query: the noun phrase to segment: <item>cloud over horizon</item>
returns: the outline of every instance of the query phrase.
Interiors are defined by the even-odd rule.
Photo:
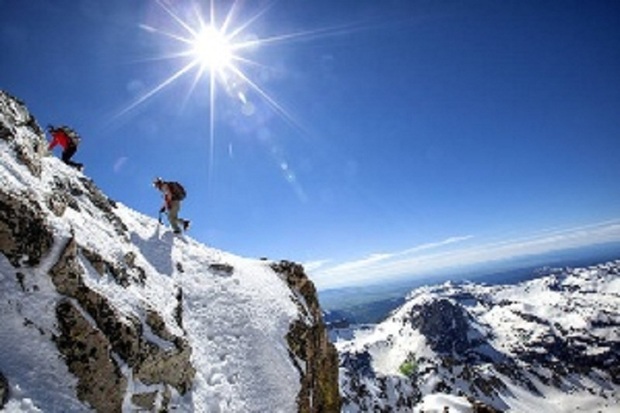
[[[389,253],[373,253],[363,258],[351,261],[332,264],[331,260],[316,261],[310,266],[306,266],[318,288],[362,284],[383,279],[387,280],[407,276],[421,275],[453,268],[471,266],[528,256],[538,255],[562,250],[620,241],[620,219],[572,228],[544,231],[527,237],[475,244],[465,242],[475,238],[471,235],[451,237],[441,241],[426,243],[405,250]]]

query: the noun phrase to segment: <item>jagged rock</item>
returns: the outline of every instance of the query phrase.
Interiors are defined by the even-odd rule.
[[[139,345],[137,338],[141,333],[141,327],[137,321],[129,319],[123,320],[109,303],[107,299],[87,287],[84,283],[82,278],[84,271],[79,262],[77,244],[73,238],[67,244],[59,259],[50,271],[51,278],[59,293],[75,299],[81,306],[95,321],[98,327],[110,340],[115,351],[131,366],[135,365],[138,361]]]
[[[166,377],[165,382],[178,389],[181,394],[185,393],[191,385],[195,371],[190,362],[191,354],[191,349],[187,341],[170,333],[159,313],[153,310],[147,310],[146,322],[153,333],[162,339],[174,344],[174,349],[164,350],[150,343],[144,343],[142,347],[149,348],[146,352],[147,356],[141,363],[136,373],[138,378],[143,382],[149,384],[157,383],[161,381],[162,375]]]
[[[118,216],[114,213],[113,208],[116,208],[116,202],[106,196],[94,183],[91,179],[81,177],[80,181],[86,190],[86,195],[90,199],[91,203],[103,212],[106,218],[114,227],[118,235],[123,236],[123,238],[128,230],[127,227]]]
[[[105,297],[88,288],[82,280],[84,271],[79,262],[77,243],[72,238],[67,244],[58,261],[50,271],[51,278],[58,291],[65,296],[73,298],[94,321],[97,326],[91,326],[92,334],[102,334],[108,341],[112,351],[119,355],[134,371],[134,376],[147,384],[163,383],[173,386],[182,395],[190,388],[195,372],[191,362],[191,348],[185,339],[174,336],[166,330],[160,317],[151,311],[147,319],[154,333],[162,339],[172,341],[173,349],[163,349],[143,338],[143,325],[136,319],[120,315]],[[101,266],[106,267],[109,263],[101,262]]]
[[[68,206],[76,211],[80,212],[79,204],[74,197],[79,196],[83,193],[76,185],[71,184],[71,182],[67,180],[63,180],[57,177],[54,177],[52,193],[48,195],[46,200],[48,208],[57,216],[63,216]]]
[[[178,301],[173,314],[175,320],[179,326],[183,329],[183,290],[179,287],[175,296],[175,299]]]
[[[142,359],[134,371],[135,377],[145,384],[152,384],[163,383],[174,387],[180,394],[184,394],[191,388],[192,382],[196,372],[191,363],[191,348],[186,341],[179,341],[179,349],[164,350],[154,344],[147,342],[142,342],[141,355]]]
[[[54,193],[47,197],[47,206],[57,217],[63,216],[69,202],[64,194],[58,193]]]
[[[473,413],[500,413],[501,411],[494,408],[493,407],[474,399],[470,397],[468,400],[471,404],[473,411]]]
[[[362,376],[371,378],[375,378],[376,376],[375,372],[372,367],[372,358],[367,351],[362,351],[353,353],[347,352],[348,353],[343,353],[340,362],[341,367],[348,371],[353,371]]]
[[[134,394],[132,397],[132,401],[133,405],[145,411],[155,411],[155,402],[158,392],[150,392],[148,393]]]
[[[442,299],[420,306],[414,306],[411,311],[411,323],[414,328],[418,329],[427,339],[432,349],[439,353],[449,353],[464,354],[470,347],[468,339],[468,334],[469,326],[466,315],[462,307],[446,299]]]
[[[127,382],[115,360],[111,355],[112,347],[107,337],[92,326],[71,301],[66,300],[59,303],[56,310],[60,333],[55,340],[58,349],[65,358],[69,371],[78,378],[77,393],[79,399],[88,403],[98,412],[121,412]]]
[[[366,350],[357,352],[347,352],[341,355],[340,367],[341,371],[341,384],[343,392],[343,411],[402,412],[411,412],[414,405],[421,399],[421,392],[409,378],[393,375],[385,376],[376,374],[372,367],[372,358]]]
[[[88,249],[83,248],[81,252],[88,260],[100,276],[108,274],[120,285],[124,287],[128,287],[133,282],[143,286],[146,279],[146,273],[144,269],[135,264],[135,256],[131,252],[125,255],[123,263],[112,264],[106,261],[98,254]]]
[[[135,394],[132,397],[132,402],[137,411],[160,412],[169,412],[170,399],[171,397],[170,390],[166,388],[161,395],[157,391]]]
[[[2,409],[7,402],[8,401],[9,393],[9,385],[7,380],[2,373],[1,371],[0,373],[0,409]]]
[[[305,366],[299,366],[301,378],[301,389],[297,399],[300,412],[340,412],[341,400],[339,393],[338,374],[338,354],[334,346],[329,342],[318,299],[314,285],[307,277],[301,265],[287,261],[272,264],[272,268],[278,273],[282,275],[291,289],[299,294],[303,300],[304,308],[302,313],[311,319],[310,324],[306,320],[298,319],[292,324],[286,338],[291,351],[294,356],[305,362]],[[298,362],[293,358],[294,363]]]
[[[30,266],[37,266],[43,257],[47,255],[53,243],[53,234],[46,224],[42,209],[39,204],[25,196],[21,199],[17,196],[13,196],[5,192],[0,192],[0,250],[8,259],[14,267],[20,267],[23,263]]]
[[[0,138],[8,142],[15,152],[18,160],[25,165],[34,176],[40,177],[42,168],[41,163],[41,158],[47,150],[47,144],[43,137],[43,132],[39,125],[26,108],[22,102],[3,91],[0,91]],[[28,139],[24,139],[16,133],[12,125],[19,126],[28,126],[32,136]]]
[[[216,275],[224,277],[228,277],[232,275],[234,271],[234,269],[231,265],[224,263],[214,263],[209,265],[209,271],[215,274]],[[182,268],[182,267],[178,270],[183,273]]]

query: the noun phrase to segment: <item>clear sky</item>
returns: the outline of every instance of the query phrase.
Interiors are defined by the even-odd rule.
[[[193,221],[191,235],[211,246],[244,256],[305,261],[319,287],[424,271],[443,266],[620,239],[620,3],[616,1],[520,1],[312,0],[251,1],[41,0],[0,0],[0,88],[23,100],[42,125],[66,123],[82,134],[84,142],[74,160],[86,163],[86,172],[111,198],[156,217],[161,199],[150,183],[157,176],[182,182],[189,194],[180,214]],[[229,36],[227,45],[218,45],[209,37],[201,50],[195,41],[212,20],[218,30]],[[216,55],[203,49],[224,50]]]

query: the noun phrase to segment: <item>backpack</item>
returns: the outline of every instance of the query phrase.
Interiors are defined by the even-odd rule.
[[[58,128],[58,129],[62,130],[69,138],[73,144],[77,146],[80,142],[80,136],[73,129],[68,127],[69,126],[62,126]]]
[[[186,193],[185,189],[180,183],[176,182],[167,182],[167,184],[171,194],[173,200],[181,200],[185,199],[186,195]]]

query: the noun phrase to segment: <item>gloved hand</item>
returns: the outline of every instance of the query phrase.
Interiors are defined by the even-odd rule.
[[[165,212],[166,211],[166,207],[164,206],[162,206],[159,211],[160,214]]]

